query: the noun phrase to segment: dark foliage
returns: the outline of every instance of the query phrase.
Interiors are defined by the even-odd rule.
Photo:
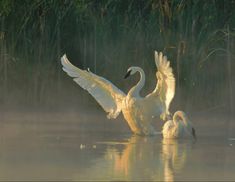
[[[163,50],[168,56],[171,61],[177,80],[177,94],[174,102],[185,108],[204,109],[226,105],[233,103],[234,75],[232,71],[235,65],[234,61],[235,47],[235,0],[213,0],[209,1],[197,0],[19,0],[0,0],[0,88],[1,92],[0,99],[0,105],[4,106],[9,105],[48,105],[53,107],[57,104],[68,102],[76,104],[75,97],[79,100],[79,89],[62,73],[59,59],[65,52],[74,64],[84,69],[88,67],[98,74],[107,78],[126,91],[131,86],[121,80],[123,74],[130,65],[137,65],[143,67],[147,75],[147,85],[144,94],[152,89],[155,83],[155,70],[153,56],[153,50]],[[113,74],[114,67],[117,74]]]

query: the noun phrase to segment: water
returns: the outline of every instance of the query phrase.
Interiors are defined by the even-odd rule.
[[[16,112],[1,113],[0,132],[0,181],[15,180],[29,181],[36,180],[74,181],[95,180],[131,180],[150,181],[199,180],[207,181],[210,180],[218,180],[222,181],[229,180],[235,180],[235,137],[228,133],[226,122],[222,117],[211,117],[207,116],[193,117],[199,139],[195,142],[187,140],[165,140],[159,135],[152,137],[145,137],[135,136],[130,133],[122,117],[117,120],[106,120],[103,112],[83,113],[66,112],[62,113],[32,112],[28,113]]]

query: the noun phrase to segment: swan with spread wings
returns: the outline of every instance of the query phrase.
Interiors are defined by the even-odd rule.
[[[93,73],[89,70],[83,70],[78,68],[71,64],[65,55],[61,58],[61,62],[63,66],[63,70],[70,76],[74,78],[72,79],[84,89],[88,91],[108,114],[107,117],[110,118],[116,118],[121,111],[124,117],[133,133],[141,135],[153,135],[157,133],[152,125],[153,121],[160,117],[164,120],[166,120],[168,115],[170,114],[169,109],[170,104],[174,96],[175,92],[175,80],[173,72],[167,57],[162,54],[162,52],[159,53],[155,50],[155,63],[158,69],[156,73],[157,83],[155,88],[153,92],[144,97],[140,97],[140,91],[143,87],[145,83],[145,74],[143,70],[139,67],[131,66],[133,67],[128,68],[125,78],[136,73],[140,73],[140,79],[138,83],[130,89],[130,91],[126,94],[119,89],[113,84],[109,81],[104,78],[97,75]]]

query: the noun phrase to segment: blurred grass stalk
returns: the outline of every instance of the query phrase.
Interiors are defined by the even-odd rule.
[[[227,57],[228,79],[228,87],[229,103],[230,115],[233,114],[234,110],[233,101],[234,103],[233,95],[232,78],[232,64],[231,49],[232,51],[231,46],[231,34],[230,29],[228,24],[227,29]]]
[[[6,44],[4,39],[5,33],[4,31],[0,31],[0,54],[1,52],[0,58],[2,63],[1,66],[2,78],[3,85],[2,94],[3,98],[2,99],[3,103],[5,100],[3,100],[4,98],[7,99],[7,92],[8,88],[7,84],[8,80],[8,72],[6,52]],[[5,26],[4,19],[5,18],[1,19],[1,29],[4,30]]]
[[[53,107],[66,103],[70,105],[90,101],[78,96],[84,93],[62,73],[59,59],[65,52],[74,64],[85,69],[89,66],[92,71],[109,79],[119,87],[126,91],[130,88],[129,84],[137,80],[122,81],[122,75],[130,65],[137,65],[143,67],[146,72],[148,80],[143,95],[153,89],[155,82],[155,70],[153,55],[153,50],[163,50],[171,61],[177,80],[177,87],[175,100],[173,104],[175,108],[188,109],[195,108],[200,110],[228,104],[232,107],[232,97],[234,57],[235,51],[230,45],[234,45],[235,19],[235,1],[215,0],[211,1],[193,0],[128,0],[124,1],[108,0],[71,0],[36,0],[30,1],[24,0],[20,1],[2,0],[0,13],[1,21],[1,37],[0,42],[1,50],[0,63],[1,75],[0,84],[2,105],[30,105],[40,106],[49,105]],[[224,36],[223,31],[229,31],[229,36]],[[227,67],[224,63],[223,57],[227,57]],[[225,90],[226,84],[229,84],[229,91]]]

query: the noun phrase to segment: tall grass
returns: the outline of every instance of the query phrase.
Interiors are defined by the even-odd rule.
[[[8,0],[1,0],[0,5],[1,29],[0,44],[1,50],[0,71],[1,106],[9,105],[48,106],[54,107],[66,103],[71,105],[80,103],[81,97],[87,104],[88,100],[78,94],[87,94],[84,92],[76,93],[80,91],[62,71],[59,61],[60,56],[65,53],[74,64],[85,69],[89,66],[92,71],[109,79],[123,90],[128,91],[130,82],[134,83],[136,79],[123,82],[122,77],[127,68],[131,65],[137,65],[143,67],[147,75],[147,83],[142,95],[152,90],[156,81],[153,54],[153,50],[163,50],[168,56],[173,67],[177,82],[176,96],[174,102],[175,108],[203,110],[229,104],[233,94],[234,86],[234,75],[232,71],[234,67],[235,1],[216,0],[212,1],[192,0],[108,0],[35,0],[31,1],[27,0],[16,1]]]

